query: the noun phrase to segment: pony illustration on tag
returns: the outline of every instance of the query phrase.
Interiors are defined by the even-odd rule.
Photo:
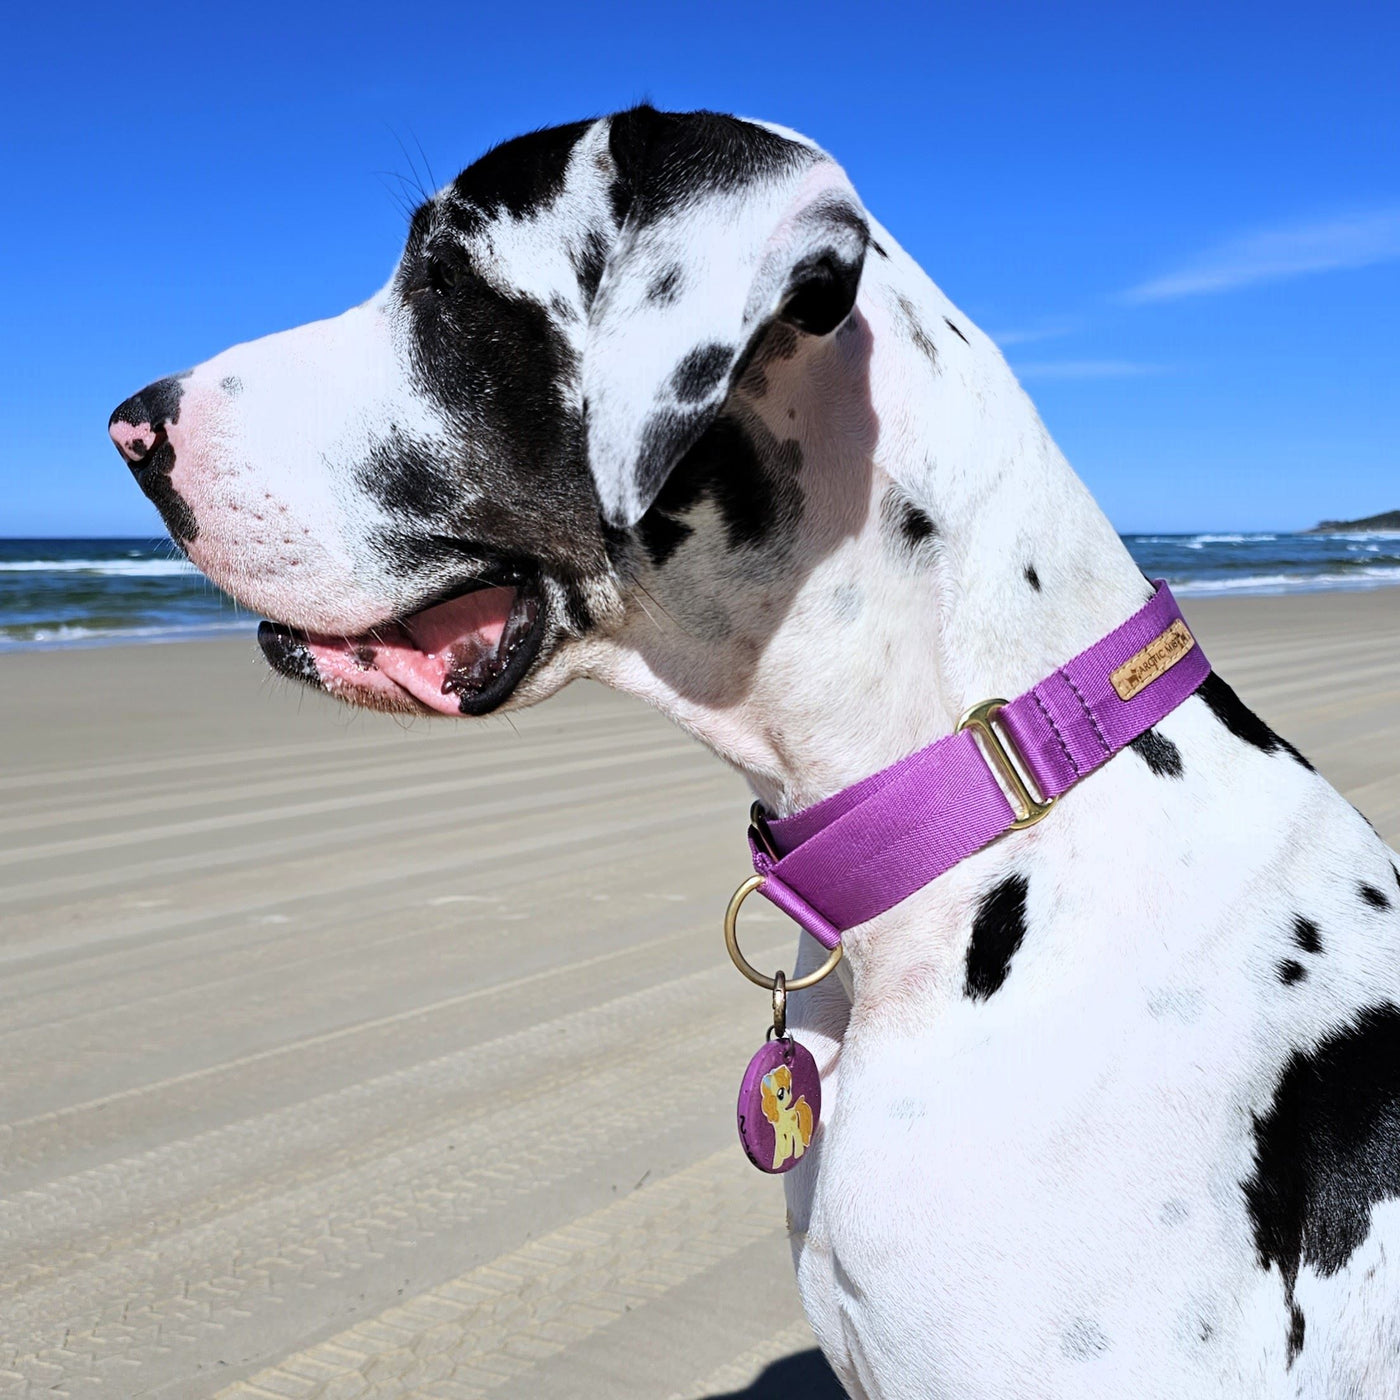
[[[813,1129],[813,1114],[804,1096],[798,1095],[794,1100],[791,1069],[785,1064],[780,1064],[761,1080],[761,1103],[763,1115],[774,1128],[774,1150],[772,1170],[777,1171],[787,1163],[801,1158],[811,1140]]]

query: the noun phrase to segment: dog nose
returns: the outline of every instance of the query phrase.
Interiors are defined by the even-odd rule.
[[[157,508],[176,542],[186,544],[196,539],[198,528],[193,510],[172,482],[176,453],[167,430],[179,421],[183,385],[181,376],[158,380],[121,404],[109,418],[109,435],[131,470],[140,489]]]
[[[126,400],[113,412],[109,420],[109,434],[124,460],[136,471],[167,441],[166,426],[178,420],[182,386],[179,379],[172,377],[157,381]]]
[[[149,415],[143,413],[139,394],[124,402],[109,422],[109,433],[120,454],[133,467],[139,465],[160,445],[167,440],[163,424],[156,425],[149,422]],[[126,415],[136,417],[138,421],[133,422]]]

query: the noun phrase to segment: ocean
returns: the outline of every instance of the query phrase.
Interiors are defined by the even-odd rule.
[[[165,540],[129,539],[39,540],[0,540],[0,651],[127,642],[164,642],[252,633],[257,621],[209,583]],[[1224,533],[1124,535],[1126,545],[1148,577],[1166,577],[1178,595],[1275,594],[1324,589],[1358,589],[1400,584],[1400,533],[1343,532],[1334,534]]]
[[[241,609],[190,565],[168,539],[0,539],[0,651],[122,642],[161,642],[251,633],[259,619]]]

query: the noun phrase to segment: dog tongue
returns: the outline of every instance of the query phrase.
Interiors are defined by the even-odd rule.
[[[431,709],[453,716],[459,713],[458,693],[482,688],[502,669],[509,643],[514,640],[511,622],[518,590],[505,586],[482,589],[411,615],[402,622],[356,639],[310,638],[309,644],[323,675],[343,671],[348,662],[363,675],[365,669],[381,672]]]
[[[496,650],[509,621],[516,594],[515,587],[504,586],[482,589],[411,615],[400,625],[420,654],[436,657],[456,656],[455,648],[466,645]]]

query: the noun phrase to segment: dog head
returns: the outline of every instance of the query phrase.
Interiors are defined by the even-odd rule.
[[[128,398],[111,417],[112,438],[190,560],[242,603],[267,617],[259,638],[274,668],[366,707],[481,715],[508,702],[533,701],[596,664],[600,641],[624,631],[657,569],[688,569],[724,590],[723,568],[687,566],[685,539],[754,571],[758,538],[781,513],[794,514],[791,449],[743,393],[825,343],[850,319],[870,236],[865,214],[841,169],[813,145],[785,131],[710,113],[666,114],[642,107],[613,117],[540,131],[493,149],[415,212],[399,266],[376,296],[341,316],[236,347]]]
[[[781,1064],[762,1078],[760,1085],[761,1109],[766,1119],[775,1126],[779,1121],[781,1114],[792,1107],[792,1077],[789,1067]]]

